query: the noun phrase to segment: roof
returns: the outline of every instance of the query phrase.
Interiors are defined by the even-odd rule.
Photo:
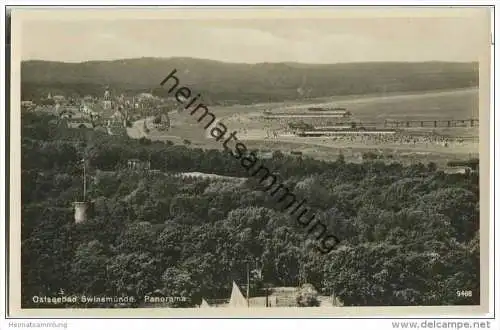
[[[241,292],[239,288],[233,280],[233,284],[231,296],[228,307],[238,308],[239,307],[248,307],[248,304],[246,299]]]
[[[336,113],[326,112],[328,113],[278,113],[274,114],[274,113],[269,114],[269,113],[264,114],[264,118],[266,119],[281,118],[333,118],[343,118],[343,114],[334,112]]]
[[[210,306],[203,297],[202,300],[202,301],[200,305],[200,308],[210,308]]]
[[[142,93],[138,95],[141,97],[152,97],[154,96],[150,93]]]
[[[462,166],[458,167],[450,167],[445,169],[444,172],[448,174],[464,174],[468,171],[472,171],[472,168],[467,166]]]
[[[119,111],[115,111],[113,115],[112,114],[112,118],[121,119],[123,118],[123,114]]]
[[[68,127],[71,128],[93,128],[92,124],[87,122],[68,122]]]

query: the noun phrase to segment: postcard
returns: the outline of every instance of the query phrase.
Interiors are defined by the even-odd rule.
[[[203,7],[123,8],[11,8],[10,145],[8,307],[10,316],[67,317],[350,317],[422,315],[483,315],[491,310],[490,231],[489,193],[490,189],[491,8],[485,7]]]

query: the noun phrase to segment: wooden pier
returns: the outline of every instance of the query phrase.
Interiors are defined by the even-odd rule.
[[[439,128],[446,127],[479,127],[479,119],[469,118],[471,119],[449,120],[402,120],[394,121],[386,120],[384,123],[384,127],[389,128],[403,128],[434,127],[434,128],[441,127]],[[359,125],[363,127],[364,123],[361,123]]]
[[[330,129],[335,129],[335,127],[367,128],[381,128],[394,129],[417,128],[464,128],[479,127],[479,120],[472,118],[473,119],[437,120],[388,120],[376,122],[354,121],[341,121],[331,122],[323,120],[319,121],[307,121],[317,128],[324,126],[329,126]]]

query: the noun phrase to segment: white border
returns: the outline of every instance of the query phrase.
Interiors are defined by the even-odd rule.
[[[100,324],[106,323],[106,328],[113,323],[113,328],[136,329],[143,329],[149,326],[158,327],[166,323],[173,328],[186,329],[204,327],[222,329],[233,329],[237,327],[243,329],[252,329],[256,326],[261,327],[267,325],[271,328],[303,329],[306,323],[315,322],[315,326],[324,328],[333,326],[342,329],[347,328],[386,329],[392,329],[391,320],[370,319],[358,320],[340,319],[330,320],[248,320],[189,320],[185,319],[155,320],[146,320],[142,319],[134,320],[97,320],[88,319],[84,320],[68,320],[68,326],[76,329],[101,328]],[[238,5],[376,5],[417,5],[421,6],[432,5],[475,5],[473,6],[497,4],[497,1],[399,1],[369,1],[309,1],[305,4],[292,1],[262,1],[240,1]],[[493,178],[494,163],[500,152],[500,142],[496,138],[494,129],[495,125],[500,125],[500,121],[494,114],[492,105],[490,128],[491,141],[496,141],[490,144],[491,156],[495,151],[495,157],[491,157],[490,164],[491,177]],[[5,129],[5,103],[2,102],[3,111],[0,121],[3,129],[0,141],[0,149],[3,158],[0,164],[0,178],[1,186],[0,195],[5,196]],[[209,5],[207,2],[199,1],[143,1],[135,6],[154,5]],[[24,5],[38,6],[43,5],[69,5],[68,2],[60,1],[31,1],[6,1],[6,4],[11,6]],[[109,6],[126,5],[127,3],[116,1],[100,1],[72,1],[71,5],[81,6],[88,5],[104,5]],[[5,210],[6,200],[2,198],[0,202],[0,207],[2,218],[0,222],[0,229],[3,236],[5,232],[5,221],[6,217]],[[493,198],[493,186],[491,186],[490,210],[493,215],[493,205],[500,205],[498,194]],[[498,299],[499,288],[500,284],[496,284],[495,289],[496,302],[495,313],[498,319],[500,303]],[[489,238],[491,242],[498,236],[500,224],[496,224],[494,233],[492,229]],[[232,1],[211,1],[210,5],[237,5]],[[496,264],[496,279],[493,278],[493,267],[490,268],[490,275],[491,288],[494,280],[498,283],[498,263]],[[0,328],[8,328],[8,321],[17,322],[22,321],[13,319],[5,321],[2,317]],[[2,274],[5,274],[5,256],[2,252],[0,259]],[[5,283],[3,275],[0,292],[5,298]],[[5,76],[5,62],[2,60],[1,71],[3,79]],[[495,254],[498,260],[500,243],[495,244]],[[5,307],[3,298],[0,303],[0,307],[4,316]],[[6,93],[2,87],[0,100],[4,101]],[[0,58],[5,59],[5,48],[2,47]],[[5,250],[5,240],[0,238],[0,246]],[[5,15],[1,22],[2,28],[5,29]],[[497,175],[495,181],[495,187],[500,184]],[[498,89],[495,84],[495,93],[491,93],[492,100]],[[491,77],[493,84],[497,71],[495,67],[495,75]],[[492,329],[498,328],[498,322],[496,326],[492,321]],[[490,252],[490,262],[493,263],[493,254]],[[5,43],[5,31],[3,31],[2,38]],[[495,35],[498,28],[495,23]],[[491,230],[493,227],[493,221],[491,221]],[[420,323],[420,320],[412,320]],[[489,300],[493,302],[493,297]]]

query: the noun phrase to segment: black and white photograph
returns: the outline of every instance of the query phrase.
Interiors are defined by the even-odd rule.
[[[151,10],[104,8],[86,12],[82,9],[17,9],[12,12],[12,44],[19,59],[12,57],[11,135],[11,165],[11,190],[10,244],[19,250],[10,252],[10,304],[22,311],[84,310],[90,313],[108,308],[132,314],[142,310],[184,311],[188,316],[215,312],[229,318],[235,309],[279,317],[288,311],[332,316],[358,312],[365,307],[403,308],[446,308],[478,312],[487,309],[493,290],[490,283],[489,199],[490,55],[490,8],[287,8],[203,7]]]

